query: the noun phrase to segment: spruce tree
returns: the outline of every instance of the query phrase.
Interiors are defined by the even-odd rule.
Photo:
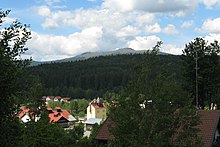
[[[152,50],[145,54],[145,58],[143,62],[136,66],[133,71],[133,76],[128,86],[118,99],[118,104],[110,108],[110,116],[114,123],[114,127],[110,128],[110,130],[113,134],[115,138],[111,144],[111,145],[126,146],[150,146],[148,147],[157,146],[191,146],[198,145],[201,143],[197,134],[198,130],[194,127],[199,124],[199,117],[196,108],[192,104],[192,98],[190,98],[187,92],[183,90],[181,86],[175,81],[175,75],[169,75],[166,66],[162,68],[159,64],[159,57],[157,54],[161,44],[160,41]]]

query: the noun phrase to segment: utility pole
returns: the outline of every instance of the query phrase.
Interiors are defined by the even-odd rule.
[[[195,69],[196,71],[196,76],[195,74],[196,78],[196,104],[197,108],[199,108],[199,104],[198,91],[198,68],[199,70],[198,65],[198,48],[196,45],[196,59],[195,57],[196,65]]]

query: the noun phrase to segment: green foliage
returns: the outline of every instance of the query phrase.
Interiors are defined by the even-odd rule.
[[[24,71],[22,77],[19,77],[18,84],[20,90],[14,95],[16,95],[16,99],[18,104],[26,104],[27,107],[38,107],[41,99],[42,97],[43,87],[39,78],[32,75],[27,75]]]
[[[9,14],[10,10],[4,11],[0,10],[0,93],[0,97],[1,101],[0,106],[0,123],[2,135],[4,136],[4,139],[1,139],[1,146],[9,146],[14,144],[17,140],[16,135],[20,135],[20,127],[14,123],[16,123],[16,120],[14,117],[16,107],[15,102],[16,93],[20,90],[18,84],[18,79],[21,75],[23,69],[29,62],[29,60],[21,60],[21,56],[27,49],[25,46],[27,40],[30,39],[30,32],[27,25],[22,25],[19,21],[15,21],[9,26],[3,28],[3,24],[4,20]],[[16,131],[13,129],[17,129]]]
[[[41,115],[41,119],[37,122],[32,121],[28,123],[27,124],[21,137],[21,140],[20,145],[23,146],[60,146],[65,145],[65,143],[64,141],[66,138],[64,130],[60,125],[54,124],[50,124],[49,121],[48,113],[44,112]]]
[[[62,103],[60,102],[49,101],[48,103],[48,107],[51,107],[49,108],[55,109],[56,105],[57,106],[61,107]]]
[[[135,55],[122,55],[101,57],[93,58],[83,61],[60,63],[44,64],[37,66],[29,67],[28,69],[29,73],[39,77],[42,81],[45,87],[44,95],[61,95],[70,97],[75,98],[88,98],[101,97],[108,91],[112,91],[117,93],[126,86],[131,76],[131,65],[139,63],[145,56],[142,54],[137,54]],[[169,63],[170,65],[167,70],[171,73],[175,72],[180,76],[180,57],[172,55],[157,55],[161,57],[161,65]],[[181,78],[178,75],[177,78]]]
[[[195,127],[199,122],[199,117],[195,108],[191,104],[192,100],[189,96],[187,92],[183,91],[181,86],[176,81],[175,75],[170,75],[167,71],[167,66],[161,67],[159,64],[160,57],[156,55],[160,44],[157,44],[152,52],[148,52],[145,56],[144,60],[134,68],[131,82],[118,99],[118,104],[110,108],[110,116],[115,124],[115,127],[111,129],[116,139],[110,145],[125,146],[171,146],[175,145],[188,146],[192,146],[199,145],[200,141],[196,133],[198,131]],[[140,104],[144,104],[141,108]]]
[[[86,112],[82,111],[78,113],[78,116],[81,117],[85,117],[85,113]]]
[[[196,59],[197,57],[198,69],[198,90],[199,104],[203,109],[204,107],[206,102],[210,105],[212,103],[216,103],[220,104],[220,84],[219,86],[220,80],[220,65],[219,58],[218,54],[220,53],[220,47],[218,41],[214,41],[214,42],[208,44],[204,39],[200,38],[197,38],[193,41],[189,42],[186,46],[183,52],[182,58],[184,70],[185,84],[185,89],[191,92],[194,98],[196,94],[196,69],[195,71],[196,63]]]
[[[48,107],[52,107],[50,108],[55,109],[56,105],[57,106],[61,107],[61,109],[67,110],[73,114],[76,115],[80,115],[78,116],[83,117],[85,116],[85,112],[89,104],[90,103],[86,100],[82,99],[78,99],[76,100],[71,100],[70,103],[63,102],[59,102],[49,101],[48,103]]]
[[[81,112],[85,112],[87,107],[88,107],[89,103],[87,100],[82,100],[84,99],[80,100],[77,100],[78,106],[78,111]]]

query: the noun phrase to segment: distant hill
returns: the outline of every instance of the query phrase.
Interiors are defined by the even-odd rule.
[[[31,65],[31,66],[35,66],[40,64],[51,63],[58,63],[75,61],[86,60],[90,58],[98,57],[103,56],[120,55],[139,54],[143,54],[148,51],[146,50],[135,50],[131,48],[122,48],[114,51],[100,52],[86,52],[74,57],[62,59],[60,60],[49,61],[43,62],[33,61]],[[159,55],[168,55],[167,53],[159,52]]]
[[[118,92],[125,86],[126,86],[131,77],[132,70],[131,70],[134,66],[139,64],[143,62],[144,56],[143,54],[136,54],[136,51],[129,49],[120,49],[114,52],[113,51],[114,55],[108,52],[102,53],[85,53],[72,59],[65,59],[58,62],[47,63],[36,66],[32,66],[27,69],[28,73],[38,77],[42,82],[44,86],[44,95],[59,95],[66,96],[74,98],[92,98],[97,96],[101,96],[108,91]],[[176,73],[178,79],[181,78],[180,74],[182,65],[180,62],[180,56],[165,54],[167,55],[161,54],[163,55],[158,55],[160,59],[161,66],[168,64],[167,71],[171,73]],[[66,62],[68,61],[75,61],[73,62]],[[122,52],[124,54],[118,54]],[[130,53],[133,52],[134,54]]]

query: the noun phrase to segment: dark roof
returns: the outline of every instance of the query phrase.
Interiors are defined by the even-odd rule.
[[[205,147],[211,147],[212,145],[215,134],[215,132],[217,128],[219,121],[220,114],[220,110],[201,110],[199,111],[201,123],[198,127],[200,130],[198,133],[199,136],[201,137]]]
[[[97,132],[95,139],[100,140],[112,140],[114,137],[110,131],[109,132],[109,128],[113,125],[114,125],[112,120],[108,117],[104,122],[102,126],[101,126]]]
[[[200,119],[201,121],[200,125],[198,125],[198,128],[201,130],[198,132],[198,136],[201,137],[202,141],[203,142],[205,147],[211,147],[214,139],[215,133],[216,130],[219,122],[220,112],[220,110],[199,110]],[[103,124],[99,129],[96,135],[95,139],[100,140],[111,140],[115,137],[110,133],[111,132],[107,129],[114,124],[112,120],[109,118],[107,118],[105,122]]]

